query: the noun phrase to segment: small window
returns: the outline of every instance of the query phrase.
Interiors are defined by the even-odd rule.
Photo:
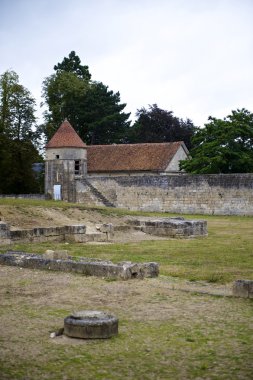
[[[80,173],[80,167],[81,169],[80,161],[79,160],[75,160],[75,175],[79,175]]]
[[[56,159],[59,159],[59,155],[56,155]]]

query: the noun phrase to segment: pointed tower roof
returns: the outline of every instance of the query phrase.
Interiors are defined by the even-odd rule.
[[[87,146],[86,145],[82,140],[74,129],[68,121],[66,118],[65,120],[47,144],[45,148],[62,148],[66,147],[77,148],[84,148]]]

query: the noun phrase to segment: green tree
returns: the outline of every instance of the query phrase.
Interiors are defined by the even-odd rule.
[[[54,70],[58,73],[67,72],[75,74],[77,77],[86,81],[90,81],[91,77],[88,66],[84,65],[81,65],[81,61],[74,51],[71,51],[68,58],[64,57],[63,61],[54,66]]]
[[[143,107],[136,112],[137,119],[134,125],[131,129],[129,137],[129,142],[144,143],[171,142],[176,141],[184,141],[187,147],[190,148],[191,146],[191,139],[194,134],[195,130],[195,126],[193,125],[192,121],[188,119],[185,121],[174,116],[172,111],[167,111],[160,108],[155,104],[149,106],[149,110]]]
[[[0,80],[0,133],[2,134],[9,130],[10,126],[12,122],[12,99],[13,95],[15,92],[15,88],[18,82],[18,75],[13,71],[7,71],[1,75]]]
[[[25,140],[36,142],[38,138],[38,136],[33,130],[36,121],[35,114],[35,100],[27,89],[19,83],[19,76],[13,71],[6,71],[0,78],[0,132],[12,139]]]
[[[124,143],[130,126],[128,119],[130,115],[123,112],[126,104],[120,104],[120,96],[119,92],[115,93],[107,88],[109,87],[100,82],[91,82],[89,89],[83,98],[83,107],[80,113],[82,120],[84,120],[82,128],[77,129],[81,138],[89,144],[98,145],[96,144],[101,144]]]
[[[81,65],[80,57],[76,56],[75,52],[71,52],[68,58],[65,57],[62,62],[54,66],[56,73],[45,79],[43,83],[43,89],[42,94],[48,109],[44,114],[45,118],[43,129],[47,139],[50,139],[53,134],[57,129],[62,121],[67,118],[84,141],[88,144],[107,144],[124,142],[127,131],[130,125],[128,119],[130,115],[123,112],[126,105],[120,103],[120,94],[109,90],[103,83],[90,80],[91,76],[89,72],[88,66]]]
[[[44,80],[43,85],[43,96],[48,107],[48,109],[44,114],[45,122],[43,126],[43,131],[45,134],[47,139],[50,139],[64,119],[67,118],[76,130],[79,131],[84,128],[84,123],[82,115],[84,111],[83,108],[83,100],[87,92],[90,85],[86,80],[82,80],[78,76],[71,72],[66,72],[62,71],[52,75]]]
[[[194,147],[190,152],[192,158],[181,162],[181,168],[191,173],[242,173],[253,172],[253,114],[245,109],[238,109],[223,119],[217,119],[213,117],[209,117],[209,121],[202,130],[199,128],[192,140]]]
[[[38,133],[36,132],[35,101],[28,90],[19,83],[18,75],[13,71],[7,71],[0,76],[0,170],[0,192],[5,193],[21,193],[34,192],[37,186],[32,169],[32,164],[41,159],[36,147],[38,144]]]

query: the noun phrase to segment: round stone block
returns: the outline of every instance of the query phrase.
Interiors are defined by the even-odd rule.
[[[64,334],[70,337],[86,339],[102,339],[109,338],[118,334],[118,320],[115,316],[106,314],[106,313],[99,311],[79,311],[69,316],[64,319]]]

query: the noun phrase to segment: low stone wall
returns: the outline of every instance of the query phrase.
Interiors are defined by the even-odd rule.
[[[44,194],[0,194],[0,198],[4,198],[25,199],[38,199],[45,200],[46,198]]]
[[[233,283],[233,287],[232,291],[234,296],[238,297],[249,298],[253,299],[253,280],[238,280]]]
[[[4,265],[15,266],[26,268],[48,270],[70,272],[81,274],[87,276],[94,276],[115,279],[120,279],[124,280],[137,278],[141,279],[145,277],[157,277],[159,273],[159,269],[158,264],[153,262],[149,263],[141,263],[123,262],[115,264],[109,261],[102,261],[94,259],[84,258],[80,258],[79,261],[73,260],[71,257],[65,260],[63,259],[48,259],[36,254],[26,254],[25,252],[17,251],[8,251],[4,254],[0,254],[0,264]]]
[[[89,239],[86,234],[86,225],[73,225],[57,227],[37,227],[32,229],[14,230],[10,230],[9,226],[5,222],[0,222],[0,244],[8,244],[17,242],[39,242],[54,241],[85,242]],[[104,233],[105,239],[106,241],[106,236]]]
[[[0,245],[3,244],[10,244],[11,240],[10,239],[10,231],[9,226],[5,223],[1,221],[0,222]]]
[[[196,237],[207,236],[207,222],[204,220],[187,220],[182,217],[176,218],[156,218],[143,217],[136,219],[130,219],[129,223],[136,228],[146,233],[153,235],[162,236],[172,238],[185,238]]]
[[[37,227],[32,229],[10,230],[9,226],[4,222],[0,222],[0,245],[4,245],[19,242],[31,243],[53,241],[62,242],[60,241],[87,243],[88,242],[106,242],[113,241],[114,232],[118,231],[131,233],[135,229],[140,230],[145,233],[171,238],[183,238],[205,236],[207,235],[207,222],[203,220],[187,220],[181,217],[173,218],[150,218],[141,217],[137,218],[129,218],[128,225],[116,226],[114,227],[111,223],[98,225],[96,227],[96,232],[86,233],[86,225],[74,225],[55,227]]]
[[[253,174],[231,174],[209,175],[194,175],[182,174],[174,175],[130,176],[86,177],[93,188],[106,199],[116,207],[126,208],[133,210],[168,212],[180,214],[204,214],[227,215],[253,215]],[[76,185],[77,193],[76,202],[85,202],[89,204],[102,205],[101,196],[96,198],[95,193],[91,194],[89,188],[82,181],[77,181]]]

